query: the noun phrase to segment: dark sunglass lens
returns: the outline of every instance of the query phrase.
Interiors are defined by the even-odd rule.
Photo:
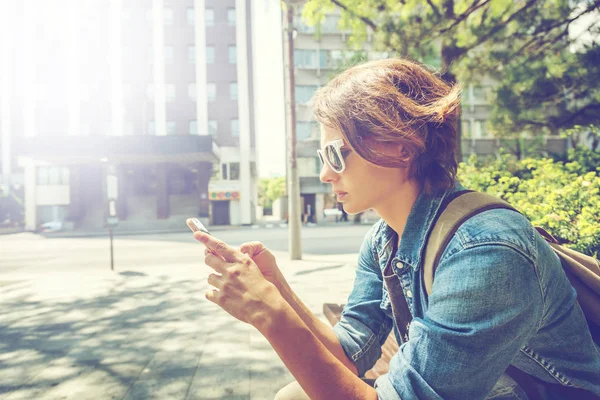
[[[321,163],[323,166],[325,163],[325,159],[324,161],[323,156],[321,152],[322,151],[319,151],[317,152]]]
[[[342,168],[342,161],[339,156],[338,153],[333,146],[327,146],[325,150],[326,156],[332,167],[335,171],[340,171]]]

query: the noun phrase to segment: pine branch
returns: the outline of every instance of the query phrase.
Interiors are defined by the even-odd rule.
[[[569,117],[565,119],[560,122],[560,126],[564,126],[570,123],[578,117],[585,114],[589,111],[596,111],[600,112],[600,104],[598,103],[592,103],[583,107],[576,112],[570,115]]]
[[[427,0],[427,2],[436,16],[438,21],[441,19],[441,15],[437,7],[433,4],[432,0]]]
[[[342,4],[341,1],[337,0],[330,0],[331,2],[356,18],[360,20],[368,26],[374,31],[378,30],[377,29],[377,28],[374,22],[373,22],[368,18],[364,16],[362,16],[358,14],[354,11],[350,9],[347,5]]]
[[[518,10],[505,20],[499,23],[488,31],[485,35],[480,36],[478,40],[474,43],[472,45],[460,48],[460,52],[459,52],[461,56],[473,49],[477,47],[488,40],[500,31],[505,28],[505,26],[522,13],[535,4],[538,0],[529,0],[525,5]]]
[[[484,0],[483,2],[478,4],[478,0],[474,3],[463,13],[457,17],[451,25],[443,29],[438,32],[437,36],[443,35],[451,30],[465,20],[474,12],[480,8],[490,3],[493,0]]]

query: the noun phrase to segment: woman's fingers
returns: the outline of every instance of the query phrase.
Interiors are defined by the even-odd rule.
[[[221,257],[209,252],[210,253],[205,255],[205,264],[212,268],[216,271],[221,274],[225,273],[227,269],[231,264],[221,258]]]
[[[225,261],[232,262],[238,261],[242,253],[220,240],[211,235],[198,231],[194,233],[194,238],[202,243],[212,252],[221,256]]]
[[[209,274],[207,281],[209,284],[219,290],[222,290],[224,282],[223,283],[223,278],[221,275],[213,274]]]
[[[249,242],[245,243],[240,246],[240,251],[243,253],[248,254],[251,258],[257,255],[266,250],[266,248],[263,244],[263,243],[256,241],[252,241],[254,242]]]
[[[216,304],[219,304],[219,291],[214,289],[205,293],[205,298],[210,301]]]

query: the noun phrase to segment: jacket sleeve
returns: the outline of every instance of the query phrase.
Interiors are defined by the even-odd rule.
[[[366,234],[360,251],[354,284],[350,295],[342,313],[340,322],[334,326],[334,330],[346,354],[354,363],[358,370],[359,376],[363,376],[365,372],[372,368],[381,355],[381,348],[392,328],[392,321],[381,309],[383,279],[376,255],[373,251],[372,242],[372,236],[377,224]]]

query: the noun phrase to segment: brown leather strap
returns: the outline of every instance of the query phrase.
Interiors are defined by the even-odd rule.
[[[501,208],[510,209],[516,211],[510,204],[498,198],[484,193],[465,191],[450,201],[442,212],[438,217],[428,237],[423,265],[424,271],[424,284],[428,295],[431,295],[435,271],[438,263],[447,245],[460,226],[468,219],[479,213],[492,209]]]
[[[392,266],[392,261],[397,250],[397,235],[394,236],[392,250],[386,264],[383,274],[384,282],[387,289],[391,305],[393,316],[400,335],[401,344],[406,342],[408,339],[408,332],[410,324],[412,320],[412,315],[409,308],[398,276],[394,273]]]

